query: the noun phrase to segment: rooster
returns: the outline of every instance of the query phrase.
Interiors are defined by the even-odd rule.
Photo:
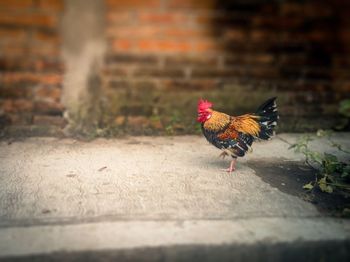
[[[198,103],[198,114],[197,121],[201,123],[202,132],[208,141],[216,147],[223,151],[220,156],[224,157],[229,155],[233,158],[228,169],[223,169],[231,174],[235,169],[236,161],[238,157],[243,157],[252,145],[253,141],[257,139],[268,140],[274,135],[274,129],[277,124],[278,115],[276,103],[276,97],[269,99],[257,109],[256,113],[246,114],[239,116],[232,116],[216,111],[212,109],[213,104],[208,101],[200,99]]]

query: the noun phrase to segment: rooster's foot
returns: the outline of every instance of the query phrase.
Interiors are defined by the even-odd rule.
[[[229,169],[231,168],[227,168],[225,169],[220,169],[223,171],[231,174],[234,170],[235,172],[235,168]]]
[[[222,170],[231,174],[235,169],[236,162],[236,158],[234,158],[231,162],[230,167],[226,169],[224,169]]]

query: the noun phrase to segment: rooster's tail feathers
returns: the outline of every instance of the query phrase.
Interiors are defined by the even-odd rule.
[[[258,135],[258,138],[265,140],[267,140],[271,138],[274,134],[274,128],[276,127],[278,118],[279,118],[277,108],[276,101],[276,97],[274,97],[269,99],[264,103],[257,109],[256,114],[259,118],[258,120],[260,127],[260,131]]]

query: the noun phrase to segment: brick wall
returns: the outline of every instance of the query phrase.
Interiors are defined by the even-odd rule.
[[[62,117],[63,107],[60,102],[62,86],[63,65],[60,58],[60,41],[59,26],[61,14],[63,10],[63,1],[59,0],[0,0],[0,126],[10,125],[11,132],[20,133],[37,133],[50,134],[50,132],[59,130],[66,123]]]
[[[282,118],[281,129],[286,131],[311,130],[320,127],[331,127],[336,121],[338,101],[350,95],[350,19],[350,1],[289,1],[235,0],[227,1],[201,0],[106,0],[107,10],[107,20],[106,33],[109,49],[106,59],[106,66],[103,72],[104,86],[111,103],[110,110],[116,117],[114,122],[135,129],[143,125],[142,131],[158,128],[181,132],[195,130],[195,117],[196,104],[199,97],[205,97],[216,102],[217,108],[230,113],[241,113],[252,110],[267,97],[278,95]]]
[[[192,133],[199,129],[195,121],[197,100],[201,97],[212,100],[218,109],[231,114],[238,114],[253,110],[265,99],[271,96],[277,96],[281,114],[280,131],[298,131],[332,127],[337,123],[339,101],[350,96],[350,2],[346,0],[287,0],[283,1],[245,0],[105,0],[105,35],[107,47],[102,68],[94,74],[98,76],[90,103],[95,103],[91,110],[100,114],[94,114],[93,126],[98,130],[98,134],[111,134],[127,132],[133,134]],[[0,0],[0,126],[7,126],[13,131],[35,131],[43,133],[59,132],[66,122],[63,118],[62,87],[64,73],[71,75],[62,64],[61,49],[62,35],[59,26],[66,9],[62,0]],[[88,46],[89,38],[82,37],[79,42],[82,46]],[[74,125],[74,116],[67,120]],[[86,19],[97,14],[91,12]],[[71,30],[68,25],[61,30]],[[88,125],[92,121],[82,121]],[[86,119],[90,114],[83,114]]]

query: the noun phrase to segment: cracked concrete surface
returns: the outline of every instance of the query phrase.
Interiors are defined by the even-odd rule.
[[[237,171],[230,175],[219,170],[229,164],[229,159],[221,160],[218,156],[220,152],[206,142],[204,138],[195,136],[171,137],[136,137],[114,140],[97,139],[91,142],[82,142],[71,139],[33,138],[8,144],[5,140],[0,145],[0,257],[23,256],[63,251],[67,252],[122,249],[179,245],[204,245],[278,243],[292,242],[300,239],[306,241],[350,241],[350,224],[348,220],[325,218],[314,205],[295,196],[284,192],[263,181],[249,165],[249,161],[262,161],[266,159],[278,159],[282,163],[301,161],[301,156],[290,151],[285,140],[293,142],[297,136],[284,134],[270,141],[253,144],[254,152],[239,161]],[[343,145],[350,146],[349,134],[341,134],[336,137]],[[314,149],[325,150],[325,143],[314,143]]]

